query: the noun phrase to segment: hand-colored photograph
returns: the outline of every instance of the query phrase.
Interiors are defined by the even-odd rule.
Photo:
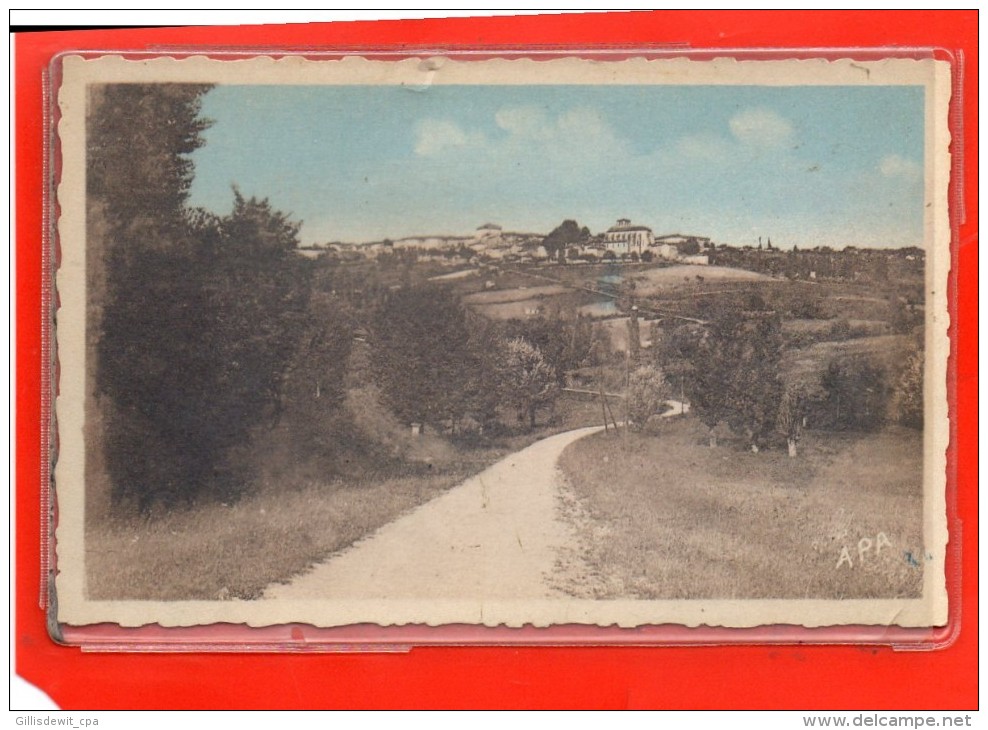
[[[185,625],[237,620],[246,623],[556,625],[942,625],[945,621],[946,298],[947,72],[935,62],[874,62],[867,77],[848,63],[668,61],[373,61],[242,62],[69,58],[60,96],[59,343],[58,588],[60,622]]]

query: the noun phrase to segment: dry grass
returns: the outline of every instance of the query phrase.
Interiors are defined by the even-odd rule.
[[[700,281],[697,277],[701,277],[705,283],[754,282],[771,281],[771,277],[755,272],[727,267],[698,265],[676,265],[649,269],[631,276],[636,284],[636,291],[639,296],[648,296],[660,294],[681,286],[685,283],[695,284]]]
[[[466,478],[469,472],[451,470],[442,474],[394,478],[367,485],[315,484],[302,489],[258,494],[229,506],[209,504],[145,520],[104,520],[88,527],[86,537],[87,594],[93,600],[211,600],[229,598],[256,598],[272,582],[284,582],[418,505],[425,502]]]
[[[712,449],[705,445],[705,428],[687,417],[662,424],[660,434],[628,435],[625,439],[599,434],[572,444],[560,460],[577,500],[586,560],[595,573],[575,592],[588,591],[597,598],[634,597],[655,599],[712,598],[858,598],[919,596],[922,572],[908,557],[923,561],[920,434],[901,430],[857,437],[818,433],[808,434],[799,458],[790,460],[782,449],[752,455],[729,444]],[[847,547],[854,566],[839,564],[842,547]],[[875,547],[879,532],[891,542],[877,554]],[[859,556],[860,540],[869,539],[873,547]]]
[[[464,297],[465,302],[472,305],[485,305],[524,301],[567,293],[569,288],[558,285],[544,285],[542,286],[530,286],[481,292]]]

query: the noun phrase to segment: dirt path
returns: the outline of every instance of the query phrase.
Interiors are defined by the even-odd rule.
[[[564,554],[571,556],[578,546],[575,531],[560,517],[560,476],[556,464],[565,446],[600,429],[592,427],[565,432],[542,440],[499,461],[475,477],[391,523],[286,585],[270,585],[263,597],[276,599],[391,598],[477,599],[482,598],[536,598],[560,595],[557,563]]]

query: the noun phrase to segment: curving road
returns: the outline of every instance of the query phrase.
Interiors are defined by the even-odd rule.
[[[508,456],[466,482],[387,525],[287,584],[268,586],[264,598],[299,600],[346,598],[527,599],[561,595],[551,579],[563,552],[572,555],[578,544],[572,528],[561,519],[559,495],[562,481],[556,462],[567,444],[602,429],[590,426],[552,436]]]

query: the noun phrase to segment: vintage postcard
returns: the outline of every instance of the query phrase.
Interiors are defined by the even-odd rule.
[[[949,64],[927,60],[543,59],[175,58],[63,57],[57,95],[58,363],[56,497],[57,621],[63,625],[356,624],[795,626],[943,626],[948,619],[945,582],[949,225]]]

